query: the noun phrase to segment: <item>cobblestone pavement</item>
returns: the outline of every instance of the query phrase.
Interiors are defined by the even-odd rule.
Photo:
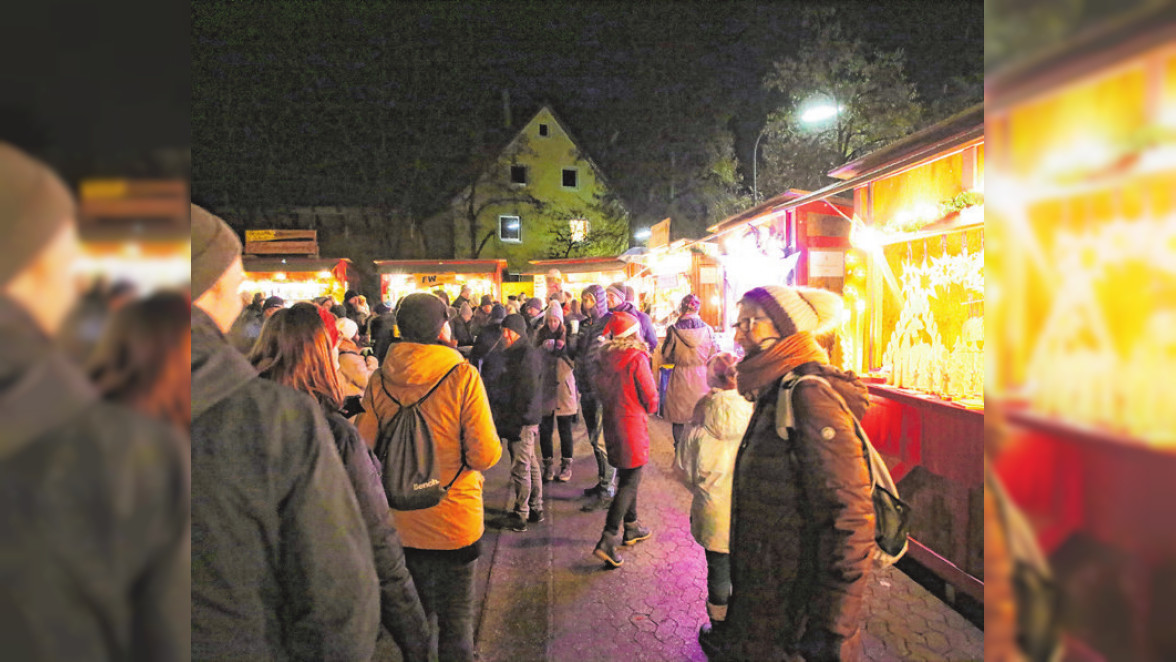
[[[476,641],[482,659],[488,662],[644,660],[657,661],[707,660],[697,642],[698,629],[705,621],[705,558],[689,531],[689,492],[672,477],[672,442],[668,423],[651,417],[652,459],[643,476],[638,503],[640,521],[654,531],[651,539],[623,549],[624,566],[610,570],[590,554],[602,531],[605,511],[581,513],[582,490],[595,482],[596,468],[581,425],[576,432],[577,455],[572,482],[545,484],[545,520],[523,534],[496,528],[508,504],[509,458],[486,473],[487,528],[479,571],[477,592],[480,608]],[[864,645],[867,658],[873,662],[900,660],[978,660],[983,658],[983,632],[895,568],[875,573],[866,592]],[[382,645],[380,660],[396,660],[395,652]]]

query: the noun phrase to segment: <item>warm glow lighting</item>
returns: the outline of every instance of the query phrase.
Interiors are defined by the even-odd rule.
[[[317,273],[317,277],[321,279],[331,279],[331,272],[324,270]]]
[[[872,227],[860,223],[853,226],[851,232],[851,244],[856,248],[865,252],[871,252],[879,250],[882,245],[882,238],[881,233]]]
[[[720,305],[721,301],[720,297],[716,294],[717,295],[712,295],[710,299],[710,303],[712,306],[716,306]]]
[[[859,313],[863,313],[866,308],[866,302],[860,299],[856,301],[854,306],[856,311]]]
[[[841,106],[830,104],[822,104],[810,108],[803,112],[800,119],[805,123],[815,123],[827,120],[835,116],[845,108]]]
[[[651,235],[651,228],[641,228],[635,232],[634,237],[639,240],[648,239]]]

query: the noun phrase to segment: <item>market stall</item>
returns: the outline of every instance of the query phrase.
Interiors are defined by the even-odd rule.
[[[1011,499],[1026,513],[1071,605],[1074,633],[1109,659],[1172,659],[1170,620],[1160,608],[1170,591],[1163,583],[1176,561],[1176,531],[1165,525],[1176,494],[1176,381],[1176,213],[1176,50],[1172,49],[1174,9],[1154,7],[1106,24],[993,78],[988,123],[992,149],[990,222],[993,251],[988,268],[1002,285],[1000,300],[988,309],[988,327],[997,340],[990,355],[990,381],[1008,416],[1005,449],[993,464]],[[1099,589],[1099,600],[1082,599]]]
[[[375,260],[376,271],[380,276],[382,300],[394,304],[408,294],[420,291],[431,292],[440,289],[447,293],[451,302],[458,297],[463,286],[468,284],[473,291],[475,306],[480,296],[489,295],[496,300],[501,300],[505,296],[502,291],[502,275],[506,267],[506,259],[469,260]]]
[[[350,260],[345,258],[283,257],[247,256],[242,257],[246,280],[239,290],[244,293],[262,293],[263,297],[278,296],[287,302],[306,301],[323,296],[331,296],[341,303],[346,290],[357,288],[359,276]]]
[[[853,250],[846,255],[844,293],[847,313],[839,330],[842,352],[840,363],[866,376],[874,405],[862,423],[875,445],[887,460],[904,500],[913,505],[910,556],[976,601],[983,601],[984,274],[983,175],[984,151],[983,107],[976,106],[829,173],[846,181],[828,188],[854,190]]]
[[[522,274],[536,278],[535,295],[546,299],[549,288],[547,284],[548,276],[554,270],[558,272],[559,282],[564,290],[578,297],[583,288],[592,283],[607,287],[611,282],[626,281],[636,272],[636,265],[619,257],[581,257],[575,258],[536,260],[530,261],[531,267]]]
[[[695,294],[701,301],[700,318],[719,332],[723,328],[721,291],[722,285],[722,268],[717,257],[717,247],[712,243],[680,240],[669,245],[653,248],[634,259],[642,267],[630,278],[630,283],[642,296],[642,304],[647,307],[660,336],[664,336],[666,326],[676,319],[678,305],[687,294]]]

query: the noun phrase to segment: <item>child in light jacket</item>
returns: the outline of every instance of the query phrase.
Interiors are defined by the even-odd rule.
[[[707,610],[712,629],[723,624],[732,588],[730,575],[729,544],[732,484],[736,455],[755,406],[735,390],[737,357],[729,353],[720,353],[710,358],[707,364],[707,383],[711,390],[695,406],[692,419],[677,450],[675,461],[676,474],[694,494],[691,509],[691,532],[696,541],[704,548],[707,565]]]

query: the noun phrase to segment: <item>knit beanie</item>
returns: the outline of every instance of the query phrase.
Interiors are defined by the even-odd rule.
[[[359,296],[359,292],[350,289],[345,292],[343,299],[344,302],[348,302],[353,298]]]
[[[493,304],[492,309],[489,315],[489,321],[492,323],[501,323],[507,316],[505,308],[500,304]]]
[[[193,203],[190,211],[192,252],[191,261],[191,295],[193,300],[198,298],[216,283],[229,267],[241,254],[241,243],[235,232],[221,219]]]
[[[401,337],[406,341],[420,343],[434,343],[437,339],[442,327],[446,323],[448,308],[441,299],[430,293],[417,292],[408,295],[399,302],[396,316]]]
[[[625,300],[628,302],[636,302],[637,298],[635,289],[629,285],[624,285],[625,293]]]
[[[355,338],[358,333],[358,326],[354,321],[346,317],[336,319],[335,325],[342,338],[350,340]]]
[[[759,306],[772,321],[782,338],[801,332],[809,332],[819,334],[829,330],[836,324],[841,315],[843,305],[841,297],[829,291],[815,288],[801,287],[765,286],[750,290],[742,297],[741,302],[749,302]]]
[[[553,302],[547,309],[545,313],[545,319],[556,318],[562,323],[564,320],[564,315],[562,307],[558,302]]]
[[[584,315],[600,319],[608,313],[605,289],[597,284],[590,284],[584,288],[581,294],[581,299],[586,295],[591,295],[594,301],[594,306],[592,310],[583,309],[579,312]]]
[[[543,311],[543,300],[537,297],[533,297],[528,299],[524,305],[524,307],[531,307],[538,311]]]
[[[67,222],[75,222],[76,206],[71,192],[56,174],[46,165],[9,144],[0,142],[0,237],[0,284],[5,284],[32,261]]]
[[[697,312],[701,306],[701,300],[695,294],[687,294],[680,302],[679,310],[684,314]]]
[[[327,333],[331,346],[334,347],[338,344],[339,334],[338,328],[336,324],[336,318],[328,311],[321,307],[315,306],[318,314],[323,323]],[[291,308],[301,306],[304,304],[296,304]]]
[[[267,310],[271,308],[279,308],[284,307],[285,303],[281,297],[276,296],[272,296],[265,299],[262,308],[263,310]]]
[[[610,293],[615,295],[623,302],[627,301],[627,292],[623,283],[618,282],[610,284],[605,291],[606,296]]]
[[[525,320],[522,315],[516,314],[507,315],[502,322],[503,329],[510,329],[523,338],[527,338],[527,325]]]
[[[480,300],[479,306],[493,305],[493,301],[490,295],[483,295]]]
[[[640,327],[638,319],[634,316],[623,312],[613,312],[603,331],[604,335],[614,338],[624,338],[636,334]]]

